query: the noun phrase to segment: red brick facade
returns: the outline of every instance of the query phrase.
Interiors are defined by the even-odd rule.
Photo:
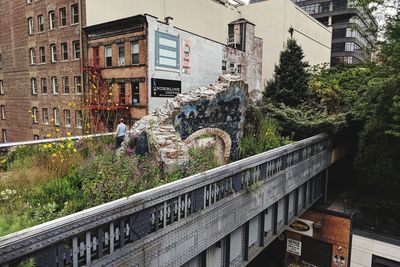
[[[0,103],[4,108],[5,119],[0,120],[0,126],[2,133],[5,131],[8,142],[30,140],[37,138],[43,139],[48,134],[54,135],[58,127],[63,136],[67,131],[76,134],[81,134],[81,128],[78,124],[82,124],[79,111],[83,89],[81,73],[81,64],[82,50],[80,29],[84,21],[84,11],[79,4],[84,7],[84,2],[76,0],[37,0],[27,1],[3,0],[0,12],[0,50],[2,65],[0,72],[0,78],[3,82],[4,95],[0,95]],[[58,110],[59,119],[55,118],[54,109]],[[66,44],[66,52],[62,51],[62,43]],[[54,46],[53,54],[50,46]],[[0,142],[6,141],[0,138]],[[31,51],[34,51],[34,58]],[[45,53],[41,53],[43,48]],[[74,41],[76,45],[74,50]]]
[[[128,19],[116,21],[101,25],[91,26],[84,30],[87,41],[87,62],[84,63],[89,82],[87,92],[85,96],[85,109],[91,110],[91,114],[99,120],[101,124],[107,125],[108,130],[112,130],[117,122],[118,117],[124,117],[130,124],[146,115],[148,110],[147,81],[147,25],[145,17],[141,16],[137,16]],[[93,86],[90,81],[91,77],[95,79]],[[107,53],[109,57],[109,62],[105,62]],[[101,94],[98,90],[106,91]]]

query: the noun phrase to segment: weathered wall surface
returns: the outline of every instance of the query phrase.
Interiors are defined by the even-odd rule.
[[[167,168],[176,165],[180,166],[188,160],[188,149],[196,145],[190,137],[198,132],[208,129],[205,133],[221,139],[225,148],[231,148],[229,154],[231,159],[237,158],[239,142],[242,135],[248,94],[247,89],[247,85],[238,77],[226,75],[220,77],[218,82],[207,87],[202,87],[184,94],[180,94],[168,102],[161,108],[156,109],[152,114],[143,118],[135,124],[125,140],[122,150],[127,149],[131,139],[139,138],[140,148],[140,152],[145,151],[155,151],[158,158]],[[149,149],[143,148],[143,143],[151,145]],[[143,138],[143,133],[146,133],[147,138]]]

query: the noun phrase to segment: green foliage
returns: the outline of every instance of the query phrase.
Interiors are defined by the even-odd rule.
[[[241,158],[244,158],[261,153],[277,147],[285,145],[290,143],[290,139],[286,137],[282,137],[279,133],[279,128],[276,122],[271,119],[267,118],[263,118],[258,126],[252,132],[248,132],[241,140],[239,147],[240,147],[240,154]]]
[[[36,265],[36,263],[33,257],[29,258],[27,260],[23,261],[16,266],[18,267],[35,267]]]
[[[210,169],[218,167],[219,165],[216,159],[215,154],[215,149],[205,148],[200,148],[193,148],[189,150],[189,160],[186,166],[184,171],[187,176],[193,175],[197,173],[203,172]]]
[[[294,39],[288,39],[286,48],[280,55],[279,65],[275,65],[275,72],[272,80],[268,81],[267,86],[263,94],[265,99],[269,98],[274,101],[278,101],[290,106],[294,106],[299,104],[306,100],[308,85],[309,75],[306,70],[308,63],[302,61],[304,57],[302,49]]]

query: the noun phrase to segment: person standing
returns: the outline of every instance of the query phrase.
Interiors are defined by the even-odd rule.
[[[116,139],[116,147],[117,149],[121,147],[121,145],[124,140],[125,135],[127,130],[127,126],[124,123],[124,119],[122,118],[121,117],[120,122],[118,125],[115,133],[114,136]]]

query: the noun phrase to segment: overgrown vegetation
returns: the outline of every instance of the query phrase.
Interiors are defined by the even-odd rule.
[[[164,172],[157,162],[150,156],[140,156],[130,153],[122,157],[116,155],[111,137],[104,137],[99,139],[83,139],[76,142],[69,139],[59,143],[20,147],[8,153],[1,161],[3,171],[0,177],[0,236],[82,210],[97,205],[123,197],[195,174],[218,166],[214,151],[210,149],[197,148],[189,151],[189,161],[183,169],[172,172]]]

